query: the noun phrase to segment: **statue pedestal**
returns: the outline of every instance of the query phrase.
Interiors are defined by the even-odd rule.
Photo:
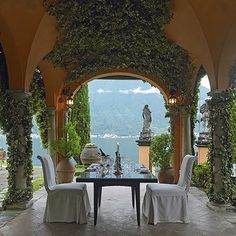
[[[151,144],[150,140],[138,140],[136,141],[139,147],[139,163],[143,164],[145,167],[150,169],[151,171],[151,163],[149,159],[149,158],[150,142]]]
[[[198,148],[198,164],[201,164],[207,162],[208,154],[209,151],[208,146],[210,142],[209,137],[209,133],[207,132],[202,132],[199,137],[197,141],[196,140],[196,145]]]

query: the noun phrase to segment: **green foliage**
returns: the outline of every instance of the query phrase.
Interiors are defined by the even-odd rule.
[[[172,19],[172,14],[170,10],[170,0],[122,0],[118,1],[96,0],[87,1],[79,0],[59,0],[53,4],[48,0],[44,0],[45,4],[48,10],[49,14],[56,17],[58,25],[59,36],[54,50],[50,53],[49,58],[55,65],[63,66],[70,71],[70,80],[78,80],[87,75],[114,69],[130,69],[135,71],[153,75],[158,77],[165,82],[169,89],[174,89],[180,94],[186,95],[188,92],[189,81],[192,77],[192,69],[187,52],[175,43],[168,40],[165,35],[164,28]]]
[[[233,150],[232,154],[233,158],[233,162],[236,163],[236,100],[234,100],[232,106],[232,108],[230,118],[231,118],[230,123],[230,128],[232,132],[232,140]]]
[[[32,183],[33,187],[33,192],[35,192],[40,189],[44,186],[44,181],[43,176],[41,176],[36,179],[38,180],[34,180]]]
[[[48,114],[46,108],[46,97],[44,84],[43,79],[41,75],[39,70],[36,70],[30,85],[30,89],[29,90],[31,94],[31,101],[32,99],[31,107],[32,113],[36,115],[36,124],[38,125],[40,133],[41,141],[43,148],[47,148],[48,146],[48,135],[49,119]]]
[[[192,182],[194,186],[201,188],[203,188],[205,191],[208,187],[208,181],[209,183],[210,170],[209,165],[208,163],[204,163],[202,164],[196,165],[193,170]]]
[[[77,93],[74,98],[74,105],[71,112],[71,122],[75,124],[75,127],[76,131],[80,138],[81,149],[83,149],[85,145],[85,144],[90,142],[90,111],[88,93],[88,86],[84,84]],[[76,153],[78,154],[74,157],[77,162],[79,161],[79,154],[81,153]]]
[[[150,150],[150,158],[152,162],[153,167],[154,166],[157,164],[159,165],[160,169],[164,169],[172,166],[171,165],[171,164],[173,152],[171,138],[170,134],[166,133],[164,134],[158,135],[153,137],[151,141]]]
[[[66,124],[64,129],[65,135],[65,137],[59,139],[52,142],[51,147],[55,152],[59,154],[63,157],[68,159],[77,155],[81,152],[80,138],[77,133],[75,129],[75,125],[72,123],[70,122]]]
[[[7,153],[8,157],[7,161],[8,179],[8,190],[5,196],[3,203],[3,207],[5,210],[9,204],[20,202],[27,201],[32,198],[32,169],[33,169],[31,157],[32,157],[32,140],[31,136],[32,122],[32,114],[29,108],[31,107],[31,101],[29,96],[25,95],[20,98],[21,94],[15,96],[19,98],[14,97],[4,91],[0,90],[0,125],[6,135],[6,139],[8,147]],[[22,189],[18,189],[16,185],[16,177],[17,171],[19,167],[23,167],[24,171],[24,175],[26,179],[26,188]]]
[[[216,92],[209,94],[212,98],[208,101],[209,115],[209,123],[211,131],[212,140],[210,144],[209,151],[209,156],[208,160],[210,168],[210,177],[208,193],[209,200],[218,203],[227,203],[231,200],[232,196],[232,191],[233,185],[231,177],[232,171],[232,165],[233,159],[232,155],[233,151],[232,140],[233,135],[232,134],[230,118],[233,102],[235,98],[235,94],[233,90],[227,90],[222,92]]]
[[[78,176],[86,170],[84,166],[82,165],[78,165],[78,164],[74,167],[76,168],[75,175],[76,176]]]

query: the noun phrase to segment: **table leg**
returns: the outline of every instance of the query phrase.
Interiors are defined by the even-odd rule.
[[[135,188],[133,187],[131,187],[132,197],[132,206],[134,209],[135,201]]]
[[[137,218],[138,226],[140,226],[140,184],[137,184],[135,187],[136,200],[136,204]]]
[[[102,187],[99,187],[99,193],[98,191],[99,197],[98,195],[99,199],[99,203],[98,201],[99,207],[101,206],[101,202],[102,192]]]
[[[99,190],[99,186],[97,186],[94,182],[94,225],[98,224],[97,223],[97,218],[98,206],[98,202],[99,192],[98,194]]]

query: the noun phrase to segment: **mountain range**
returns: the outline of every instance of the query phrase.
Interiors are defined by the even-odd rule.
[[[155,134],[159,134],[167,131],[169,126],[169,118],[165,118],[166,111],[163,98],[158,89],[152,87],[149,83],[137,80],[117,80],[95,80],[89,83],[89,98],[90,104],[91,126],[91,134],[95,135],[114,134],[119,136],[126,135],[134,136],[139,134],[142,130],[143,121],[142,114],[143,109],[146,104],[148,105],[152,115],[151,131]],[[200,105],[202,104],[207,96],[206,93],[210,90],[202,86],[200,87]]]

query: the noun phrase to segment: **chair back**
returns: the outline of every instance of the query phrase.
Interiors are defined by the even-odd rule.
[[[56,185],[55,174],[54,165],[52,160],[50,156],[45,157],[39,156],[36,157],[41,161],[43,172],[44,178],[44,182],[45,188],[47,192],[50,191],[53,186]]]
[[[197,157],[190,155],[186,155],[183,159],[181,166],[180,173],[179,182],[178,180],[178,185],[184,188],[186,192],[186,194],[189,190],[190,185],[191,181],[192,171],[193,165],[196,160]]]

